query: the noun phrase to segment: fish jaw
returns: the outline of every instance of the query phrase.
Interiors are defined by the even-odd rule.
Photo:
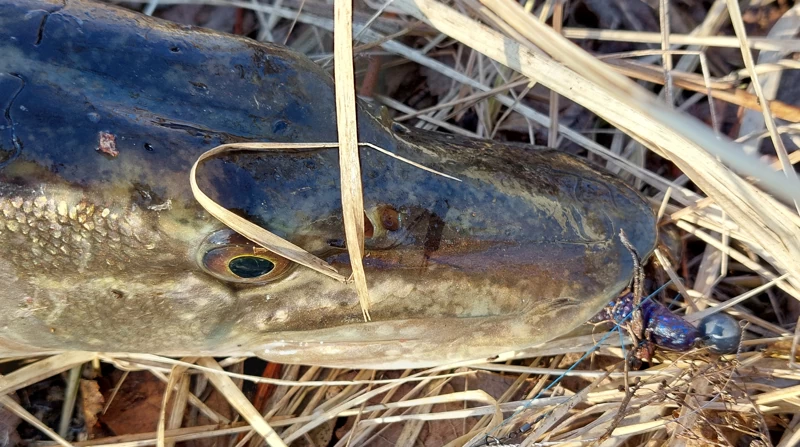
[[[613,252],[603,245],[588,249],[575,244],[571,255],[556,246],[503,244],[466,249],[442,249],[427,256],[419,249],[369,251],[365,261],[371,294],[373,322],[364,323],[352,288],[305,268],[296,268],[278,282],[259,286],[238,286],[221,282],[206,274],[196,263],[200,236],[219,230],[210,222],[196,222],[192,237],[172,237],[185,232],[185,227],[171,234],[172,222],[182,215],[176,209],[157,212],[138,210],[116,218],[134,225],[118,234],[149,241],[148,246],[122,250],[133,257],[114,265],[101,257],[112,252],[96,251],[114,239],[94,239],[99,228],[113,231],[107,222],[94,219],[94,212],[109,219],[113,215],[98,207],[69,205],[64,216],[59,215],[59,201],[41,196],[29,200],[17,195],[0,200],[6,230],[0,233],[4,245],[20,256],[0,256],[0,280],[12,286],[0,293],[4,308],[15,310],[0,317],[3,337],[26,353],[71,350],[142,352],[170,355],[255,355],[286,363],[313,363],[331,366],[396,367],[426,366],[447,362],[487,358],[499,352],[525,348],[550,339],[588,319],[596,310],[595,301],[603,302],[624,287],[631,267],[614,259],[629,260],[624,251]],[[62,224],[62,242],[69,244],[76,229],[85,238],[84,222],[94,222],[90,250],[79,258],[100,262],[60,269],[44,256],[34,268],[25,264],[25,255],[40,245],[31,231],[53,214]],[[350,267],[346,255],[330,254],[325,258],[345,274]],[[8,222],[24,220],[29,233],[8,230]],[[51,241],[41,248],[54,249]]]

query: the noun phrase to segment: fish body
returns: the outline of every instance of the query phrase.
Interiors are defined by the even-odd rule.
[[[526,145],[505,144],[406,128],[380,119],[358,107],[359,139],[460,180],[454,181],[366,147],[359,151],[368,225],[364,262],[371,299],[371,322],[364,322],[354,288],[263,250],[223,226],[193,199],[187,172],[202,153],[220,144],[240,142],[328,142],[337,140],[333,83],[327,73],[303,56],[285,48],[225,34],[173,24],[110,6],[79,0],[0,0],[0,215],[0,356],[80,350],[153,353],[167,355],[256,355],[279,362],[355,367],[390,368],[421,367],[489,356],[551,340],[586,321],[628,285],[633,271],[632,259],[617,237],[623,229],[640,254],[647,257],[656,243],[655,216],[645,200],[619,179],[565,153]],[[312,149],[228,154],[207,161],[197,170],[200,187],[225,207],[318,256],[346,275],[351,267],[344,244],[337,149]]]

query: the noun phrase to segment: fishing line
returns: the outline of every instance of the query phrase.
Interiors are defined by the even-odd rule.
[[[506,425],[514,418],[524,411],[530,408],[530,406],[546,392],[559,383],[563,379],[590,355],[600,348],[605,341],[615,332],[619,332],[620,337],[624,344],[624,340],[620,329],[622,324],[626,323],[632,316],[646,302],[651,299],[673,282],[669,280],[652,293],[645,298],[627,314],[591,348],[581,357],[548,385],[541,390],[536,395],[520,408],[514,411],[510,416],[506,418],[497,426],[488,432],[486,436],[498,439],[490,435],[495,433]],[[530,424],[526,424],[521,427],[520,432],[530,429]],[[481,444],[474,444],[475,447],[479,447]]]

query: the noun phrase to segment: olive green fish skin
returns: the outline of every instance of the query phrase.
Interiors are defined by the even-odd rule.
[[[84,1],[0,0],[0,121],[0,337],[0,356],[75,350],[142,352],[169,355],[255,355],[281,362],[353,367],[406,368],[482,358],[548,341],[585,322],[626,286],[632,274],[631,256],[620,243],[618,232],[623,228],[643,258],[653,250],[656,235],[654,214],[643,198],[619,180],[559,151],[450,136],[388,124],[359,109],[359,139],[460,179],[456,181],[417,168],[371,149],[360,150],[366,209],[375,231],[366,241],[365,265],[372,299],[372,322],[364,323],[354,288],[306,268],[290,264],[267,283],[250,284],[205,262],[210,254],[255,248],[233,237],[221,238],[223,227],[194,201],[188,183],[188,169],[203,152],[219,144],[244,141],[335,141],[336,137],[333,84],[327,74],[306,58],[283,48],[228,35],[171,24],[112,7]],[[229,154],[203,164],[199,171],[199,185],[222,205],[318,255],[346,274],[349,270],[341,218],[338,159],[336,149]],[[115,136],[117,157],[99,152],[101,132]]]

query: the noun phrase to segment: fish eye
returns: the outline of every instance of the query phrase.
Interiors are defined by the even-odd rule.
[[[199,263],[204,271],[221,280],[228,282],[258,284],[270,282],[283,277],[293,264],[286,259],[254,244],[237,233],[230,230],[221,230],[209,236],[199,251]]]
[[[273,262],[265,258],[254,256],[241,256],[232,259],[229,261],[228,266],[229,270],[238,277],[247,279],[260,277],[268,273],[274,269],[275,265]]]

